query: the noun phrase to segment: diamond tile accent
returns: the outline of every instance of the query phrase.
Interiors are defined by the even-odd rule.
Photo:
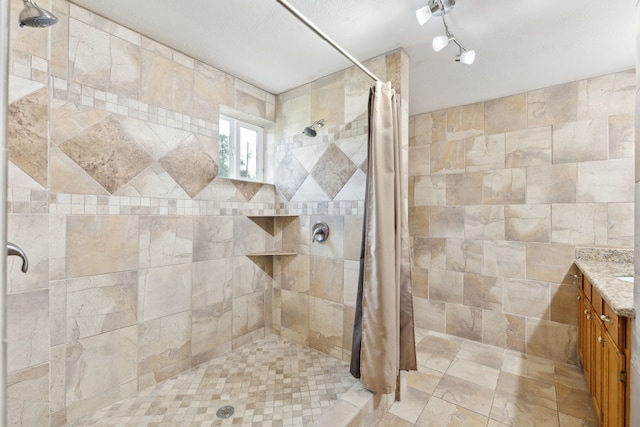
[[[327,195],[333,200],[355,172],[358,167],[332,142],[313,168],[310,174]]]
[[[368,172],[368,158],[364,160],[359,167],[366,175]]]
[[[308,173],[301,163],[296,158],[291,151],[287,151],[287,152],[277,168],[276,175],[276,184],[277,188],[280,192],[287,200],[291,200],[300,187],[308,176]]]
[[[175,148],[159,161],[160,164],[179,185],[193,198],[218,176],[218,165],[211,156],[211,155],[202,149],[202,145],[196,136],[192,135]]]
[[[118,120],[114,116],[109,116],[78,135],[60,145],[60,149],[72,159],[110,193],[114,193],[150,165],[153,161],[147,152],[141,148],[134,138],[128,134]]]
[[[9,159],[32,178],[45,187],[47,186],[48,155],[47,130],[47,89],[44,88],[16,102],[9,107],[8,134],[8,143]]]
[[[260,183],[243,181],[232,180],[233,185],[235,186],[242,195],[246,201],[250,201],[265,184]]]
[[[329,410],[332,404],[357,381],[349,373],[347,364],[310,348],[303,347],[276,336],[269,336],[238,349],[227,355],[208,362],[120,401],[91,415],[74,422],[73,426],[118,425],[153,426],[181,426],[196,425],[219,426],[227,425],[248,426],[264,425],[279,426],[295,426],[308,425],[324,411]],[[216,412],[225,405],[233,406],[236,412],[229,419],[216,418]]]

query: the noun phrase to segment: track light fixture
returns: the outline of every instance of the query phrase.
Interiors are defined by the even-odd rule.
[[[428,0],[428,4],[426,6],[416,10],[416,16],[420,25],[424,25],[433,15],[437,16],[441,15],[443,10],[447,13],[453,8],[455,4],[455,0],[444,0],[440,1],[434,0]]]
[[[470,65],[474,63],[476,54],[474,50],[466,51],[462,52],[464,51],[461,50],[460,54],[456,56],[456,61],[468,65]]]
[[[442,16],[442,20],[445,30],[446,35],[438,36],[433,39],[432,46],[434,51],[438,52],[446,47],[450,42],[454,42],[459,47],[459,54],[455,57],[455,61],[468,65],[473,64],[475,60],[476,55],[474,50],[467,50],[455,37],[450,31],[445,18],[445,14],[450,12],[455,5],[455,0],[428,0],[427,5],[417,10],[416,15],[418,21],[421,26],[425,24],[432,16]]]
[[[434,50],[434,51],[438,52],[448,45],[448,43],[453,39],[447,36],[438,36],[433,39],[432,46]]]

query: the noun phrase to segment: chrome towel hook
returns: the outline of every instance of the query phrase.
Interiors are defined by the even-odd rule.
[[[323,243],[328,237],[329,233],[329,229],[328,225],[324,222],[319,222],[313,225],[312,232],[312,240],[313,242],[317,241],[319,243]]]

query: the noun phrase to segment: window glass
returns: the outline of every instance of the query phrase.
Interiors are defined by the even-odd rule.
[[[219,124],[219,166],[218,175],[221,177],[230,178],[230,162],[231,158],[230,145],[230,128],[231,124],[230,121],[221,117]]]
[[[234,179],[254,180],[258,181],[262,179],[262,147],[263,129],[257,126],[235,119],[221,115],[219,126],[219,176]]]
[[[257,166],[256,162],[257,156],[257,132],[252,129],[248,129],[244,127],[240,127],[240,170],[239,172],[241,177],[255,180],[257,177]]]

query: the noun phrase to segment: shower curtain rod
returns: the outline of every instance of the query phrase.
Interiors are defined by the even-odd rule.
[[[378,77],[336,43],[314,24],[290,4],[285,0],[275,0],[279,3],[305,25],[328,43],[361,70],[374,80],[382,82],[382,80]]]

